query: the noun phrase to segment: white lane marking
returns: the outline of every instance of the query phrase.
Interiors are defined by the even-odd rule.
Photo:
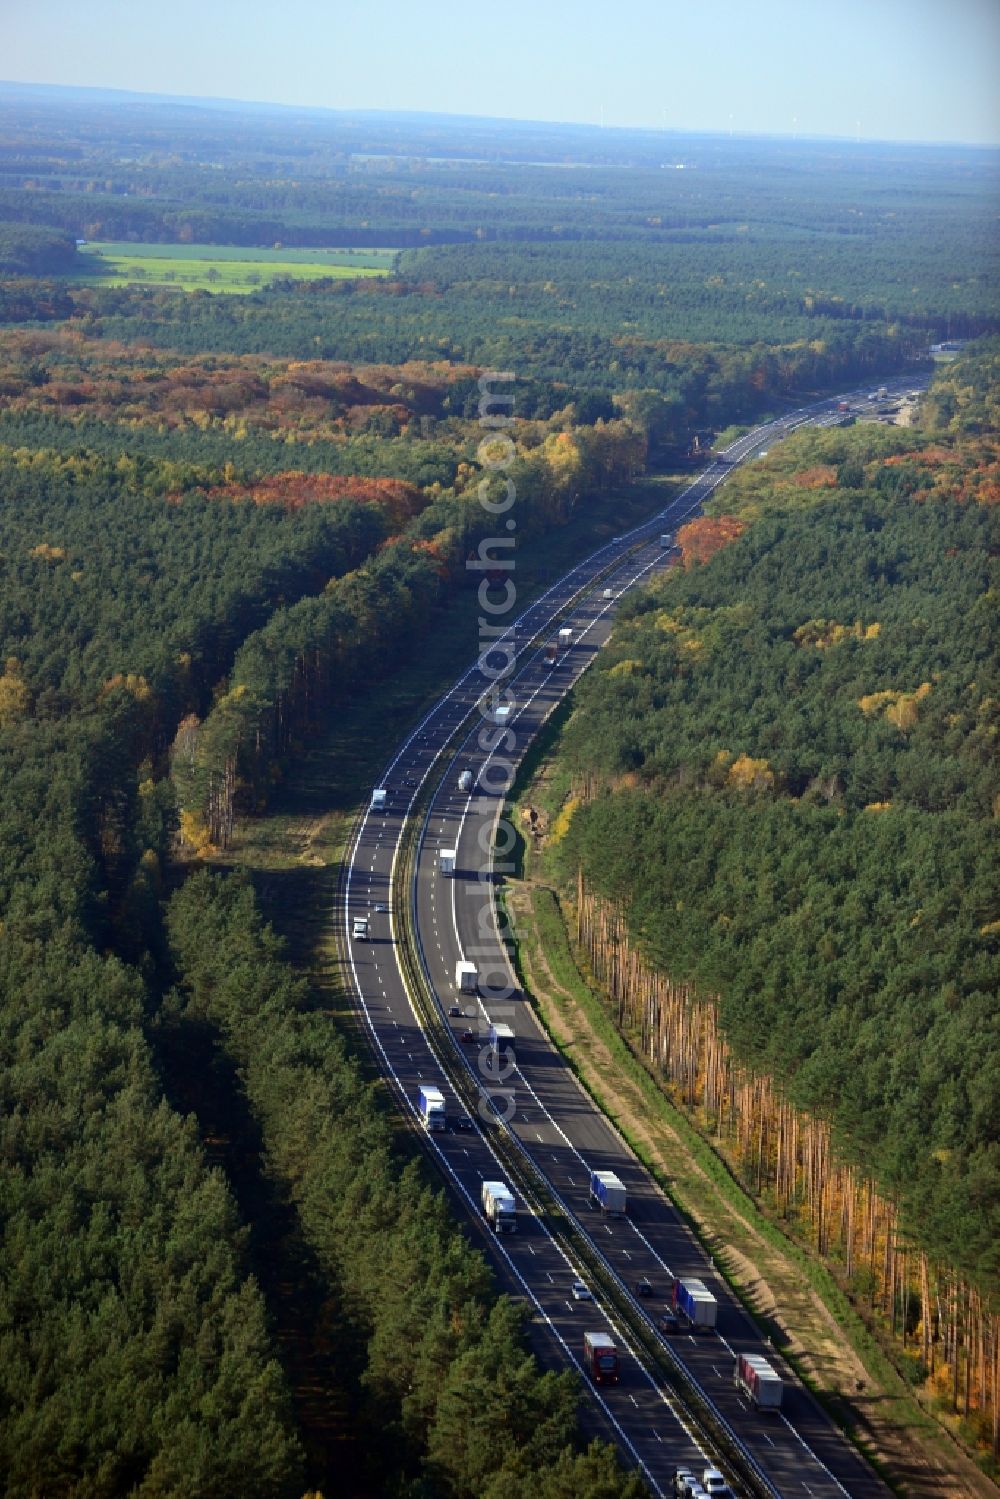
[[[783,1413],[779,1411],[778,1416],[802,1447],[822,1469],[845,1497],[845,1499],[850,1499],[849,1492],[825,1464],[808,1445],[805,1440]]]

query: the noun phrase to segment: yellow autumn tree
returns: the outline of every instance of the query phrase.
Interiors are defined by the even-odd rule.
[[[200,858],[206,857],[216,852],[216,848],[212,843],[207,825],[200,814],[186,809],[181,809],[179,819],[179,828],[181,840]]]
[[[773,790],[775,777],[766,759],[755,759],[742,752],[729,767],[727,780],[729,785],[741,790]]]
[[[577,796],[571,796],[566,801],[552,825],[549,837],[550,846],[557,844],[566,836],[575,813],[581,802],[581,798]]]
[[[49,562],[56,562],[65,560],[66,554],[65,549],[42,542],[31,549],[30,556]]]
[[[151,689],[145,677],[140,674],[126,673],[117,673],[105,681],[99,693],[99,700],[104,698],[116,690],[121,689],[127,692],[138,701],[147,701],[151,696]]]
[[[865,626],[858,620],[851,626],[822,619],[810,619],[796,629],[793,634],[794,641],[801,646],[812,646],[818,649],[825,649],[839,644],[848,639],[867,641],[876,639],[880,632],[880,625],[877,621]]]
[[[583,460],[579,445],[573,434],[561,431],[548,434],[543,445],[543,454],[549,466],[555,485],[561,489],[572,490],[578,481],[582,472]]]
[[[882,710],[886,719],[905,733],[914,726],[918,718],[919,703],[932,691],[930,682],[924,682],[911,692],[906,692],[889,689],[866,695],[858,699],[858,705],[867,717]]]
[[[8,727],[23,720],[30,712],[30,692],[21,675],[21,662],[15,657],[8,657],[4,673],[0,680],[0,727]]]

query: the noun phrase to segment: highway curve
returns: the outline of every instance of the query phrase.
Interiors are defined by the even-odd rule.
[[[574,1233],[555,1233],[544,1208],[532,1211],[521,1201],[517,1232],[488,1240],[505,1283],[532,1303],[537,1351],[548,1362],[581,1366],[584,1330],[611,1330],[622,1354],[622,1382],[593,1391],[596,1426],[616,1442],[658,1495],[672,1493],[673,1470],[682,1463],[699,1470],[720,1451],[683,1408],[648,1354],[648,1338],[704,1392],[714,1429],[738,1449],[744,1486],[761,1493],[817,1499],[884,1499],[886,1489],[758,1332],[672,1205],[583,1090],[520,996],[508,997],[513,983],[495,925],[493,843],[509,779],[504,761],[516,764],[540,726],[608,638],[618,597],[667,565],[659,537],[693,513],[734,467],[805,422],[830,425],[839,419],[835,401],[825,401],[757,429],[735,443],[659,515],[581,562],[524,611],[497,640],[518,652],[517,666],[502,684],[513,698],[509,731],[491,727],[477,708],[490,684],[476,663],[445,694],[400,747],[379,782],[388,792],[384,809],[361,815],[346,861],[337,917],[357,1001],[378,1059],[414,1120],[418,1085],[432,1081],[444,1091],[451,1121],[469,1117],[468,1098],[480,1095],[469,1128],[422,1136],[455,1195],[478,1225],[481,1181],[510,1178],[503,1162],[515,1156],[524,1181],[537,1180]],[[698,1275],[720,1302],[717,1332],[666,1337],[652,1330],[673,1276]],[[786,1381],[783,1408],[778,1416],[760,1417],[741,1402],[731,1380],[734,1355],[742,1350],[764,1353]],[[623,1219],[607,1220],[589,1203],[589,1170],[612,1168],[628,1188],[629,1210]],[[569,1286],[584,1271],[572,1237],[616,1290],[594,1303],[574,1301]],[[436,1016],[413,1003],[401,941],[413,930]],[[514,1057],[494,1059],[486,1039],[490,1020],[508,1022],[515,1033]],[[479,966],[480,996],[456,993],[455,964],[462,958]],[[573,628],[573,644],[549,667],[542,650],[561,626]],[[437,858],[442,848],[457,850],[455,878],[442,876]],[[352,921],[369,916],[370,941],[351,940]],[[624,1320],[644,1319],[647,1349],[640,1348]],[[640,1301],[633,1292],[640,1278],[651,1282],[655,1296]],[[459,791],[458,775],[471,769],[474,789]],[[457,1064],[468,1076],[459,1098]]]

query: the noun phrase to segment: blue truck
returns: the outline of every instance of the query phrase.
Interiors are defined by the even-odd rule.
[[[613,1171],[602,1170],[590,1172],[590,1197],[600,1208],[603,1213],[615,1216],[620,1216],[626,1213],[627,1198],[625,1186]]]
[[[710,1330],[716,1327],[718,1306],[715,1296],[711,1293],[701,1280],[688,1277],[675,1280],[673,1287],[673,1307],[690,1325],[693,1330]]]

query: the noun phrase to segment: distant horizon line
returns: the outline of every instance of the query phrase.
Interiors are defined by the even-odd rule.
[[[623,136],[708,138],[895,147],[954,148],[987,152],[1000,150],[1000,141],[965,141],[950,139],[903,139],[797,131],[791,132],[741,130],[728,127],[695,127],[655,125],[621,125],[584,121],[538,119],[531,117],[484,115],[435,110],[395,109],[382,106],[334,106],[247,99],[234,96],[183,94],[88,84],[70,84],[0,79],[0,98],[5,90],[33,97],[52,95],[75,96],[73,102],[86,103],[169,105],[182,108],[199,107],[223,113],[240,109],[341,118],[373,117],[400,120],[481,123],[591,132],[599,136],[613,134]]]

